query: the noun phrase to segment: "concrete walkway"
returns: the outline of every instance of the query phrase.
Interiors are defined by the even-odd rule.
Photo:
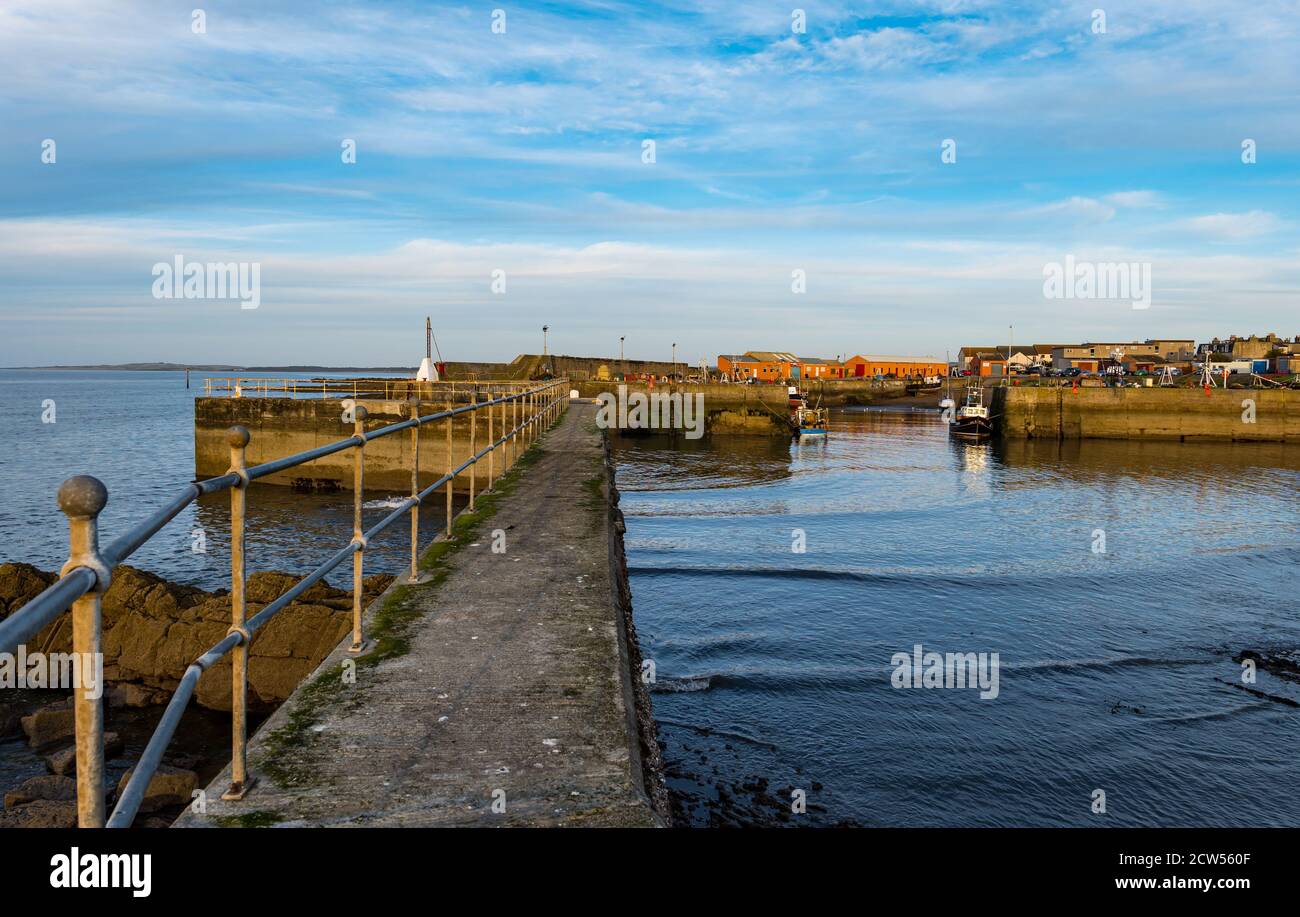
[[[503,485],[496,510],[436,566],[434,583],[396,587],[372,606],[366,630],[381,635],[373,657],[359,659],[351,684],[342,644],[260,729],[250,748],[251,769],[259,781],[240,803],[220,801],[230,775],[223,774],[207,789],[207,814],[186,813],[177,826],[324,825],[393,826],[518,825],[660,825],[644,794],[626,651],[610,571],[608,510],[601,491],[606,476],[593,405],[574,405]],[[505,553],[493,553],[493,530],[505,531]]]

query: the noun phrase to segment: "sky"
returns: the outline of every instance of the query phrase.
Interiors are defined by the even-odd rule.
[[[1300,3],[1149,0],[1139,3],[902,2],[842,3],[414,3],[3,0],[0,4],[0,365],[158,361],[243,364],[413,365],[423,353],[423,318],[429,314],[446,360],[505,360],[541,349],[544,324],[552,352],[613,356],[624,336],[628,358],[698,360],[758,348],[827,357],[865,352],[941,356],[964,345],[1300,333]],[[1150,265],[1150,308],[1119,298],[1048,298],[1044,270],[1067,260]],[[227,298],[159,298],[154,265],[240,263],[258,267],[258,308]]]

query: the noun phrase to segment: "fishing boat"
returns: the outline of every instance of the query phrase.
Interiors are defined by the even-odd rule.
[[[968,441],[980,442],[990,438],[994,429],[988,407],[983,404],[983,385],[972,385],[967,388],[965,403],[956,412],[949,424],[949,432],[952,437]]]
[[[805,406],[807,402],[806,396],[796,385],[791,385],[787,387],[789,408],[793,411]]]
[[[822,409],[803,407],[796,409],[796,425],[798,439],[802,442],[808,440],[825,440],[827,433],[825,413]]]
[[[921,379],[910,381],[905,385],[905,393],[910,396],[925,395],[936,393],[941,389],[943,379],[938,376],[928,376]]]

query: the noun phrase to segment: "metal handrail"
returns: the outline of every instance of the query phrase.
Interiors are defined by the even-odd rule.
[[[0,623],[0,653],[11,652],[72,607],[74,653],[99,654],[101,646],[102,596],[110,584],[112,571],[199,496],[231,490],[232,627],[226,636],[187,667],[113,811],[106,821],[103,770],[103,697],[91,698],[83,685],[74,689],[78,823],[81,827],[129,827],[203,673],[232,651],[232,782],[223,799],[242,799],[253,785],[247,773],[247,655],[253,636],[273,617],[347,559],[353,557],[353,641],[350,651],[358,654],[365,649],[362,630],[362,583],[367,544],[409,511],[411,515],[411,582],[418,580],[418,507],[441,486],[446,492],[446,537],[452,533],[455,478],[487,457],[489,489],[494,482],[496,449],[505,448],[503,471],[518,459],[521,449],[539,435],[541,422],[552,423],[566,409],[565,379],[479,401],[477,391],[470,404],[421,416],[414,401],[410,419],[365,432],[366,407],[353,406],[354,436],[249,468],[244,461],[250,434],[241,426],[230,427],[231,469],[226,474],[193,483],[101,551],[98,546],[97,518],[108,498],[107,488],[90,475],[68,478],[59,489],[59,505],[69,517],[71,552],[58,580]],[[357,449],[354,470],[354,528],[352,540],[251,618],[245,619],[244,515],[247,485],[253,480],[348,449]],[[365,443],[404,429],[412,430],[412,494],[378,523],[362,532],[361,519]],[[419,489],[419,427],[438,420],[447,421],[447,471],[429,486]],[[456,416],[470,414],[470,456],[458,464],[454,460],[452,429]],[[475,449],[479,411],[487,414],[489,446]],[[474,475],[469,476],[469,510],[474,508]],[[492,430],[499,405],[501,436]]]
[[[331,379],[320,378],[310,379],[283,377],[206,377],[203,382],[206,397],[255,398],[287,394],[293,397],[382,397],[386,398],[407,397],[414,391],[427,398],[432,398],[441,392],[450,391],[453,397],[458,393],[473,391],[494,393],[508,389],[512,390],[521,384],[520,380],[457,380],[435,381],[395,377],[366,377]]]

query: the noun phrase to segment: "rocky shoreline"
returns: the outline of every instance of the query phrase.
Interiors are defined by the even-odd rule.
[[[210,592],[169,582],[143,570],[120,565],[103,599],[106,788],[110,807],[126,780],[172,691],[191,661],[223,637],[231,624],[229,592]],[[70,692],[52,689],[29,689],[0,692],[0,777],[6,784],[0,827],[72,827],[76,824],[74,734]],[[249,663],[250,731],[255,728],[340,641],[351,627],[351,593],[321,583],[315,585],[268,623],[253,642]],[[204,674],[198,684],[194,702],[148,791],[136,825],[165,828],[191,801],[192,792],[212,779],[229,760],[230,664],[227,658]],[[22,563],[0,565],[0,619],[9,616],[57,579],[57,575]],[[250,616],[294,586],[301,579],[282,572],[259,572],[248,577],[247,596]],[[66,613],[28,642],[27,652],[58,653],[71,652],[70,620]],[[379,574],[364,580],[366,604],[386,589],[394,577]]]

